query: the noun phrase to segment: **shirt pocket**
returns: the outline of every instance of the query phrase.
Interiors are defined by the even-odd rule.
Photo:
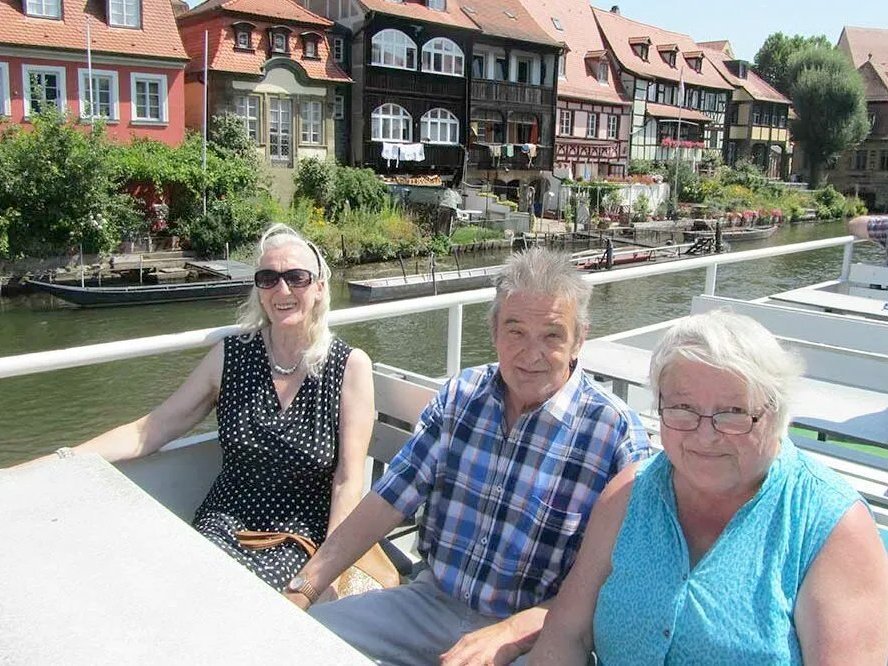
[[[512,567],[519,578],[523,579],[521,586],[547,588],[562,575],[562,567],[566,549],[582,536],[578,533],[582,522],[582,513],[562,510],[548,504],[538,496],[532,496],[516,523],[515,531],[505,550],[504,565]]]

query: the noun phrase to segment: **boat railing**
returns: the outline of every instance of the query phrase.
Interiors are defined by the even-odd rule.
[[[12,377],[210,346],[228,336],[241,332],[237,326],[223,326],[172,334],[146,337],[78,347],[17,355],[0,358],[0,378]],[[584,274],[583,278],[592,285],[596,285],[701,269],[706,270],[703,293],[714,296],[719,266],[836,247],[844,248],[840,278],[845,279],[849,275],[853,251],[854,236],[832,238],[725,254],[704,255],[675,262],[645,264],[616,271]],[[445,309],[448,313],[446,363],[446,374],[455,374],[461,367],[463,308],[468,305],[484,303],[493,300],[496,291],[492,287],[481,289],[332,310],[329,319],[331,327]]]

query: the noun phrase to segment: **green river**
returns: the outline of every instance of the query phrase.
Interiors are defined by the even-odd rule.
[[[165,398],[183,379],[205,351],[197,350],[0,380],[0,467],[86,439],[113,426],[139,417]],[[50,297],[36,296],[0,300],[0,357],[224,325],[233,323],[238,302],[218,301],[90,310],[72,307]],[[657,322],[686,313],[692,296],[703,291],[704,269],[596,287],[592,298],[593,337]],[[374,360],[432,375],[444,374],[445,361],[446,312],[441,311],[347,326],[337,331],[349,344],[363,348]],[[719,268],[718,287],[720,295],[749,298],[837,277],[841,261],[840,247]],[[463,365],[489,361],[492,351],[485,320],[486,306],[471,306],[464,309]],[[737,245],[735,251],[844,235],[844,224],[837,222],[782,227],[770,240]],[[346,280],[399,274],[398,263],[345,269],[335,272],[333,288],[334,308],[350,307]],[[855,260],[883,262],[882,252],[873,244],[859,244],[855,251]],[[488,254],[460,260],[463,267],[501,263],[503,254]],[[212,417],[199,427],[204,430],[215,428]],[[439,261],[439,271],[451,267],[447,262]]]

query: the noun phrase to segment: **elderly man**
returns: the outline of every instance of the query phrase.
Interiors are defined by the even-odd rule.
[[[871,240],[881,245],[884,249],[888,250],[888,215],[877,216],[875,215],[857,216],[848,222],[848,228],[850,233],[859,238]],[[888,255],[886,255],[886,262],[888,262]]]
[[[418,550],[429,567],[409,584],[311,607],[311,614],[357,648],[382,664],[508,664],[529,650],[543,624],[548,605],[573,562],[592,506],[608,481],[625,466],[649,455],[649,440],[636,415],[621,401],[597,387],[576,365],[587,327],[587,312],[591,289],[564,255],[536,248],[510,258],[498,278],[489,320],[499,363],[468,369],[449,381],[423,412],[415,432],[371,491],[290,583],[288,597],[303,608],[373,544],[424,504]]]

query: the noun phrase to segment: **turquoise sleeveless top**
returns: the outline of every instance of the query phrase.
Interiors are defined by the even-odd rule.
[[[839,520],[860,496],[836,474],[801,452],[786,438],[758,493],[735,514],[711,548],[691,570],[687,544],[678,521],[671,464],[663,452],[642,464],[637,473],[625,517],[612,553],[612,571],[600,590],[593,622],[595,648],[602,666],[650,664],[802,664],[801,653],[793,618],[796,598],[806,572]]]

